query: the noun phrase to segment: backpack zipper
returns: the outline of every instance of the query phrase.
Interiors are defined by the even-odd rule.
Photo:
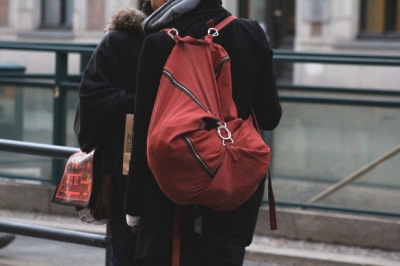
[[[167,77],[175,87],[183,92],[188,96],[196,103],[206,112],[211,113],[201,102],[191,91],[176,80],[170,72],[164,69],[163,71],[163,75]],[[217,77],[222,67],[222,64],[230,60],[229,56],[224,56],[218,63],[215,69],[214,68],[214,73]]]
[[[171,82],[174,86],[183,92],[187,95],[196,103],[206,112],[211,113],[200,101],[191,91],[176,80],[171,73],[164,69],[163,71],[163,75],[167,77]]]
[[[216,77],[216,79],[218,79],[223,63],[230,61],[230,60],[229,56],[226,56],[222,58],[217,65],[214,71],[214,73]]]
[[[210,176],[212,179],[215,175],[214,171],[206,164],[206,163],[197,152],[191,140],[185,135],[182,136],[182,137],[184,141],[187,145],[189,149],[196,161],[198,161],[200,164],[206,171]]]

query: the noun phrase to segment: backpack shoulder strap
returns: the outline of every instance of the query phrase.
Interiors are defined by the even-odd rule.
[[[228,17],[215,26],[214,28],[218,31],[225,27],[228,24],[235,19],[236,19],[236,16],[232,15]]]

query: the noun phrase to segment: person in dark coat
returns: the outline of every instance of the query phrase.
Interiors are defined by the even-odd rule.
[[[165,32],[159,32],[164,28],[177,28],[181,37],[190,36],[202,39],[207,33],[207,22],[212,19],[215,25],[231,15],[222,5],[220,0],[170,0],[156,11],[143,22],[142,26],[146,36],[139,59],[138,69],[133,142],[125,203],[125,208],[128,218],[128,222],[138,233],[136,257],[139,265],[171,265],[172,236],[174,203],[163,194],[148,166],[146,154],[146,144],[147,132],[164,65],[175,43]],[[239,117],[246,120],[254,110],[260,130],[274,130],[279,123],[282,112],[277,92],[272,60],[273,52],[270,47],[264,32],[257,22],[238,18],[227,25],[213,41],[224,47],[230,56],[233,88],[233,99],[237,107]],[[218,212],[202,207],[201,215],[192,205],[182,207],[180,234],[181,239],[180,262],[182,266],[207,265],[243,265],[245,250],[252,240],[264,191],[265,178],[250,199],[233,211],[225,212]]]
[[[113,216],[107,224],[107,228],[111,235],[111,266],[135,266],[134,256],[136,247],[136,236],[126,222],[126,218],[123,207],[127,176],[122,173],[123,150],[126,114],[134,112],[136,76],[138,59],[144,36],[140,26],[146,16],[142,12],[132,8],[121,8],[113,16],[106,28],[106,34],[96,48],[83,74],[79,90],[79,103],[75,120],[75,130],[81,150],[87,153],[100,144],[106,147],[107,164],[113,171],[112,196],[112,206]]]

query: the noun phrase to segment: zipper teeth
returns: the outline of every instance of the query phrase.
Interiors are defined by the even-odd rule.
[[[222,67],[222,64],[228,61],[230,61],[230,60],[229,56],[226,56],[222,58],[217,65],[214,71],[214,74],[217,75],[220,71]]]
[[[193,144],[190,139],[186,136],[184,136],[186,135],[182,136],[185,142],[189,148],[192,154],[195,158],[204,168],[209,174],[212,177],[214,177],[215,173],[214,172],[204,161],[197,152]]]
[[[200,101],[191,91],[176,80],[171,73],[164,69],[163,72],[164,76],[165,76],[171,81],[174,86],[186,94],[195,102],[206,112],[210,112]]]

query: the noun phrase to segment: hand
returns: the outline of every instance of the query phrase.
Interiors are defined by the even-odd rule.
[[[127,224],[130,226],[135,234],[138,234],[139,229],[140,217],[141,216],[131,216],[127,214],[126,217]]]

